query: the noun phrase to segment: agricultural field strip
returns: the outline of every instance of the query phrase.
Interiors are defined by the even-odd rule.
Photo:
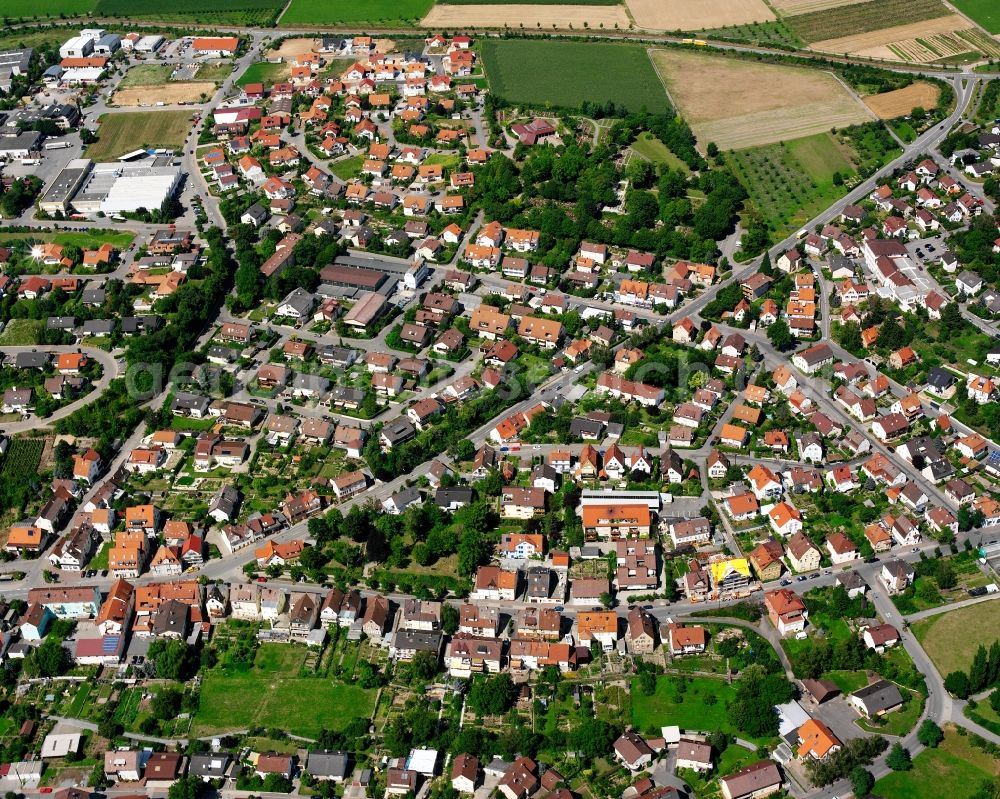
[[[841,53],[886,58],[894,57],[887,49],[891,45],[920,39],[924,41],[943,34],[951,34],[970,27],[966,19],[958,15],[950,15],[923,22],[916,22],[837,38],[814,41],[810,46],[811,50],[824,52]]]
[[[437,29],[470,28],[493,28],[497,27],[524,28],[553,27],[565,29],[571,26],[575,28],[628,28],[632,22],[622,5],[525,4],[438,5],[434,6],[421,22],[421,27]]]
[[[776,19],[772,10],[761,0],[701,0],[694,2],[687,0],[625,0],[628,10],[638,27],[651,30],[671,30],[698,31],[733,25],[770,22]]]
[[[949,16],[951,12],[938,0],[869,0],[862,4],[854,4],[808,13],[790,16],[786,19],[803,41],[812,43],[843,37],[843,31],[853,31],[852,35],[859,35],[901,25],[891,26],[893,21],[906,20],[902,25],[909,25],[928,20]]]

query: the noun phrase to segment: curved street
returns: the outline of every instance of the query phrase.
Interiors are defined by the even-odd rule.
[[[119,376],[119,362],[108,352],[100,348],[71,345],[35,345],[31,346],[0,346],[0,357],[15,356],[21,352],[50,352],[55,354],[82,352],[102,366],[102,376],[95,382],[87,394],[59,408],[48,417],[42,418],[32,415],[20,421],[2,423],[2,431],[8,435],[13,435],[49,427],[55,422],[72,414],[77,410],[98,400],[111,382]]]

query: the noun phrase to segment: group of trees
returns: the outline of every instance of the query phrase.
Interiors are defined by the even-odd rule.
[[[364,559],[394,568],[405,568],[411,558],[420,565],[427,565],[442,557],[457,553],[459,577],[468,578],[489,558],[497,518],[493,506],[481,497],[452,514],[442,510],[431,500],[410,506],[400,515],[385,514],[373,506],[353,506],[346,516],[335,510],[323,516],[310,519],[309,533],[316,537],[316,552],[311,555],[319,563],[323,555],[345,539],[364,546]]]
[[[200,663],[199,650],[195,647],[188,646],[184,641],[173,639],[154,641],[150,644],[147,655],[149,661],[154,664],[156,676],[161,679],[184,681],[188,680],[197,673]]]
[[[977,649],[968,672],[959,670],[951,672],[945,677],[944,684],[945,689],[961,699],[965,699],[994,685],[1000,683],[1000,640],[995,640],[988,650],[982,643]],[[996,702],[1000,706],[1000,698]]]
[[[469,706],[479,715],[499,715],[509,710],[513,705],[516,695],[516,690],[509,672],[481,679],[474,680],[468,695]]]
[[[32,175],[13,180],[6,188],[0,187],[0,217],[9,219],[17,217],[33,204],[42,188],[42,181],[36,176]]]
[[[207,244],[204,279],[199,282],[190,281],[181,285],[174,294],[160,301],[165,312],[173,314],[171,321],[158,330],[131,338],[126,349],[126,359],[130,365],[161,366],[165,378],[175,364],[183,362],[197,363],[200,359],[192,353],[200,335],[216,314],[230,286],[230,278],[233,264],[222,233],[218,228],[211,228],[204,233]]]
[[[753,737],[767,737],[776,735],[778,731],[778,717],[773,708],[790,701],[793,695],[793,687],[781,672],[768,672],[762,665],[754,664],[745,669],[737,685],[735,699],[729,707],[729,718],[736,728]]]

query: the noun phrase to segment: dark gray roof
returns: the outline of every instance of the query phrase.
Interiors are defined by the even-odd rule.
[[[48,352],[29,351],[27,352],[21,352],[17,353],[14,359],[14,363],[15,367],[20,369],[33,368],[43,368],[49,363],[50,357]]]
[[[207,753],[193,754],[190,760],[189,771],[190,775],[210,779],[223,778],[232,758],[230,754],[225,752],[218,753]]]
[[[100,319],[96,320],[88,320],[83,323],[82,328],[83,335],[111,334],[114,330],[115,320],[111,319]]]
[[[449,506],[453,503],[463,503],[467,504],[471,502],[473,498],[473,489],[466,487],[454,487],[450,488],[439,488],[435,495],[435,502],[441,507],[445,507]]]
[[[311,776],[323,778],[345,779],[349,773],[350,757],[348,752],[323,750],[310,750],[307,755],[306,770]]]
[[[899,688],[893,683],[886,680],[881,680],[853,693],[852,696],[861,701],[869,714],[876,714],[900,705],[903,700]]]
[[[948,371],[938,366],[933,366],[928,375],[927,384],[936,388],[943,390],[949,388],[955,381],[955,377]]]

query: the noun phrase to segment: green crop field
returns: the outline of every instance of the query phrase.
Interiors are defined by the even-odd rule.
[[[668,111],[669,107],[665,93],[644,47],[632,44],[521,40],[491,40],[482,41],[482,56],[492,92],[511,102],[543,107],[547,106],[578,109],[582,102],[613,103],[637,111],[643,108],[652,112]]]
[[[10,18],[59,17],[71,17],[90,13],[94,10],[95,0],[5,0],[0,7],[4,17]]]
[[[97,0],[95,13],[101,16],[129,18],[144,18],[166,21],[195,22],[207,26],[223,23],[242,25],[272,25],[283,5],[282,0],[147,0],[138,4],[130,0]]]
[[[944,16],[950,12],[939,0],[867,0],[867,1],[788,17],[787,22],[800,39],[808,43],[850,35],[855,35],[894,26],[903,25]],[[992,0],[982,0],[984,4]]]
[[[112,160],[128,152],[143,147],[180,148],[191,127],[191,111],[150,111],[106,114],[101,116],[98,131],[99,140],[87,148],[86,157],[99,161]]]
[[[1000,5],[994,0],[953,0],[953,5],[960,11],[975,21],[992,34],[1000,33]]]
[[[354,25],[401,26],[419,22],[430,10],[434,0],[370,0],[360,3],[355,0],[293,0],[281,18],[279,24],[283,26],[310,25]]]
[[[833,181],[834,173],[839,172],[845,179],[854,173],[854,167],[841,145],[827,132],[794,140],[726,153],[726,160],[750,195],[753,204],[779,237],[796,229],[847,190],[842,186],[835,186]]]
[[[1000,620],[993,602],[985,602],[946,612],[912,623],[912,631],[943,677],[954,670],[967,670],[970,666],[977,648],[981,643],[988,649],[994,641],[1000,640]]]
[[[337,682],[328,678],[296,676],[306,654],[302,648],[281,644],[264,644],[259,648],[252,668],[218,668],[205,672],[200,694],[200,705],[192,727],[199,736],[256,726],[282,729],[292,734],[316,738],[323,728],[342,729],[354,718],[371,716],[374,705],[374,691]]]

